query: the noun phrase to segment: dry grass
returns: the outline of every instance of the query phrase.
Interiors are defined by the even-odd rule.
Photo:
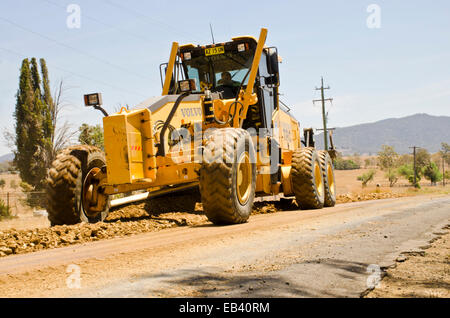
[[[9,205],[11,209],[11,214],[17,216],[23,216],[32,215],[33,210],[21,201],[25,198],[25,194],[22,191],[20,186],[21,180],[18,174],[8,174],[4,173],[0,175],[0,179],[5,180],[5,184],[4,188],[0,188],[0,199],[7,203],[8,199],[8,193],[9,195]],[[16,185],[16,188],[12,187],[11,184],[12,181],[14,181]]]
[[[448,184],[444,189],[441,183],[435,186],[431,186],[428,180],[420,180],[421,189],[414,189],[406,179],[400,178],[393,188],[389,186],[389,182],[385,177],[385,171],[372,167],[369,169],[343,170],[336,170],[335,174],[337,189],[337,194],[361,194],[377,192],[396,193],[405,193],[410,195],[429,194],[449,194],[450,188]],[[361,187],[361,182],[356,178],[371,169],[377,170],[373,181],[370,182],[366,188]],[[379,187],[376,187],[378,183]]]

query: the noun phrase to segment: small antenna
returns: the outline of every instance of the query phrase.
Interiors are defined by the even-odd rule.
[[[215,43],[212,27],[212,25],[210,22],[210,28],[212,39],[214,45]]]

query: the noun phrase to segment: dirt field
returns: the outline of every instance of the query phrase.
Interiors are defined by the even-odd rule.
[[[47,218],[33,215],[33,210],[24,206],[20,199],[16,199],[14,211],[17,216],[0,222],[0,257],[16,254],[21,254],[46,249],[60,247],[111,238],[127,236],[141,233],[157,231],[171,227],[201,225],[209,223],[202,210],[201,204],[197,204],[196,211],[188,212],[167,211],[169,213],[161,213],[154,211],[144,202],[121,207],[112,211],[104,223],[92,224],[80,224],[68,226],[57,226],[50,228],[50,224]],[[402,186],[391,188],[387,187],[381,171],[377,173],[375,180],[366,187],[362,189],[360,182],[355,179],[364,172],[364,169],[345,171],[336,171],[337,187],[337,204],[379,199],[384,199],[430,193],[445,194],[450,192],[450,187],[425,187],[420,191]],[[297,204],[277,201],[269,202],[255,203],[252,215],[280,212],[278,211],[298,209]],[[18,185],[20,181],[17,175],[5,175],[1,177],[7,180],[7,185],[2,194],[18,189],[10,189],[10,181],[15,179]]]
[[[368,269],[375,265],[382,269],[393,265],[396,258],[404,252],[420,248],[436,236],[432,233],[442,229],[443,224],[449,224],[450,196],[427,195],[384,200],[376,200],[344,204],[320,210],[298,211],[287,211],[280,213],[254,215],[249,223],[230,226],[212,226],[208,224],[170,228],[157,232],[144,233],[127,237],[87,243],[0,258],[0,294],[12,297],[257,297],[359,297],[367,289]],[[74,268],[81,275],[78,287],[72,285],[71,280]]]
[[[18,198],[15,205],[15,218],[0,222],[0,258],[16,254],[24,254],[37,251],[64,247],[108,239],[130,236],[138,234],[159,231],[166,229],[185,226],[190,227],[206,226],[210,223],[203,214],[201,204],[197,204],[196,210],[190,213],[182,212],[154,213],[145,202],[122,207],[112,211],[105,222],[96,224],[80,224],[69,226],[58,226],[50,228],[47,218],[34,216],[32,209],[24,207]],[[396,187],[390,188],[382,172],[378,171],[373,182],[363,189],[360,182],[355,179],[368,169],[346,171],[336,171],[337,189],[337,198],[338,204],[371,200],[395,198],[425,194],[442,195],[450,195],[450,187],[435,186],[430,188],[426,182],[422,182],[422,190],[416,190],[407,186],[407,181],[400,181]],[[285,201],[281,202],[272,202],[256,203],[252,215],[272,213],[281,211],[298,210],[295,202],[291,204]],[[396,292],[395,288],[404,281],[403,288],[408,284],[404,277],[388,282],[389,289],[376,289],[367,297],[403,297],[411,294]],[[17,174],[2,176],[6,181],[6,186],[1,194],[19,190],[10,188],[11,179],[19,181]],[[432,255],[435,259],[435,263],[448,261],[448,255],[436,253]],[[445,294],[439,288],[435,291],[427,291],[438,297]],[[416,276],[426,275],[427,268]],[[435,267],[429,269],[437,272]],[[390,278],[389,274],[383,282]],[[400,265],[408,264],[408,261]],[[442,281],[444,285],[448,283]]]
[[[336,170],[335,175],[337,182],[337,193],[340,194],[354,193],[355,194],[367,192],[374,192],[377,188],[377,183],[379,186],[379,190],[383,192],[396,193],[404,193],[412,189],[408,181],[400,177],[394,187],[389,187],[389,183],[385,176],[385,172],[375,168],[376,172],[374,180],[369,183],[366,188],[362,188],[360,181],[357,181],[357,177],[369,171],[371,169],[357,169],[355,170]],[[420,184],[422,188],[427,188],[431,187],[429,181],[421,179]],[[431,188],[437,188],[440,186],[435,186]]]

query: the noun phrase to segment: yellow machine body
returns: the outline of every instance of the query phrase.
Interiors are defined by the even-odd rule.
[[[163,85],[163,96],[142,103],[132,110],[124,109],[103,119],[105,152],[107,165],[107,183],[103,185],[107,195],[141,189],[152,191],[160,191],[165,188],[169,192],[178,185],[197,186],[199,177],[198,172],[201,162],[201,148],[204,143],[203,134],[209,128],[242,127],[253,106],[258,104],[258,96],[253,89],[260,65],[260,57],[263,52],[267,30],[262,29],[259,40],[249,37],[235,37],[231,41],[248,41],[255,46],[253,61],[248,76],[248,84],[246,88],[242,87],[239,93],[238,104],[234,98],[211,98],[212,109],[216,117],[225,122],[230,113],[238,114],[230,122],[223,124],[207,121],[205,112],[205,95],[193,94],[182,100],[173,114],[164,137],[164,155],[158,155],[158,148],[161,141],[161,128],[170,116],[176,102],[177,95],[168,93],[173,88],[174,68],[177,58],[183,57],[184,51],[196,47],[191,44],[180,46],[175,42],[173,45]],[[280,182],[272,183],[268,153],[257,152],[257,169],[256,192],[258,196],[278,194],[281,186],[285,195],[292,195],[292,187],[290,177],[292,154],[294,150],[301,147],[299,124],[289,113],[279,107],[277,94],[274,104],[274,110],[271,116],[274,139],[278,143],[280,151]],[[175,143],[171,143],[170,134],[181,128],[190,133],[190,140],[180,139]],[[266,149],[270,148],[266,137],[255,135],[252,142],[256,145],[265,144]],[[218,44],[209,47],[222,47]]]

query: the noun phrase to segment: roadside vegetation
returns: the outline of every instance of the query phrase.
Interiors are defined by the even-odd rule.
[[[442,142],[440,151],[431,155],[425,148],[419,148],[416,153],[415,164],[413,154],[398,154],[392,146],[383,145],[377,155],[365,158],[361,160],[358,154],[347,157],[338,156],[334,162],[336,170],[345,170],[362,169],[362,165],[368,171],[356,177],[359,182],[360,180],[364,189],[372,180],[377,171],[381,171],[385,179],[391,188],[396,186],[400,180],[405,180],[412,186],[419,188],[425,184],[421,180],[428,180],[430,186],[435,186],[442,181],[442,184],[450,182],[450,170],[448,166],[450,165],[450,145]]]
[[[12,218],[11,211],[10,207],[7,206],[4,201],[0,199],[0,220]]]
[[[0,173],[18,173],[20,181],[12,180],[8,191],[18,192],[16,197],[25,194],[26,198],[21,200],[21,204],[25,204],[33,208],[45,208],[45,193],[47,172],[59,151],[74,143],[79,143],[93,145],[103,148],[103,133],[100,125],[92,126],[85,124],[75,130],[68,121],[63,121],[61,114],[64,109],[70,105],[65,98],[67,90],[63,80],[59,81],[52,91],[50,84],[50,79],[45,59],[23,58],[20,70],[15,109],[13,116],[15,122],[13,131],[3,129],[3,139],[14,154],[14,160],[0,163]],[[0,190],[5,189],[5,180],[0,180]],[[5,209],[2,214],[6,214]]]
[[[337,170],[353,170],[360,169],[361,167],[361,163],[358,155],[356,153],[356,158],[352,158],[344,159],[340,153],[338,153],[337,158],[333,161],[334,167]]]
[[[83,123],[79,128],[80,135],[79,136],[78,141],[82,144],[90,145],[95,146],[103,150],[104,150],[104,141],[103,130],[101,126],[99,125],[92,126],[85,123]]]
[[[373,181],[374,177],[376,173],[376,170],[372,169],[362,175],[357,177],[357,180],[360,181],[361,181],[363,189],[365,187],[366,187],[369,182]]]

